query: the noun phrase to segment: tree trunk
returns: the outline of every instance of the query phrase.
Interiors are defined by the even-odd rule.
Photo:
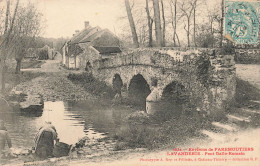
[[[197,47],[196,42],[196,21],[195,23],[196,19],[196,7],[194,7],[193,11],[194,9],[194,18],[193,16],[194,21],[193,19],[194,25],[194,30],[193,28],[194,32],[193,31],[194,38],[193,36],[194,40],[194,46]],[[196,0],[194,5],[196,6]]]
[[[148,0],[146,0],[146,10],[148,23],[149,33],[149,40],[148,47],[152,47],[152,28],[153,20],[151,18],[149,9]]]
[[[174,9],[175,13],[174,14],[174,36],[176,36],[178,40],[179,45],[180,47],[180,45],[177,33],[176,34],[176,30],[177,26],[176,28],[177,24],[177,0],[175,0],[174,5]],[[176,47],[176,42],[175,45]]]
[[[222,45],[223,39],[223,35],[224,31],[223,26],[224,28],[224,0],[222,0],[221,7],[222,13],[221,20],[221,24],[220,39],[220,47],[222,47],[223,43]]]
[[[188,27],[187,33],[188,47],[190,47],[190,18],[188,18],[188,25],[187,29]]]
[[[129,22],[132,34],[133,42],[135,48],[138,48],[139,46],[138,38],[137,35],[134,21],[132,15],[130,6],[129,1],[130,0],[125,0],[125,5],[126,9]]]
[[[165,21],[164,8],[163,0],[161,0],[161,4],[162,14],[163,23],[162,36],[162,46],[165,47]]]
[[[213,20],[211,20],[210,23],[210,27],[211,35],[214,36],[213,27]],[[214,47],[214,43],[213,41],[211,47],[213,48]]]
[[[178,33],[175,33],[178,43],[179,48],[180,47],[180,43],[179,38],[177,34]]]
[[[158,47],[161,47],[162,45],[162,35],[161,26],[160,15],[160,11],[159,4],[158,0],[153,0],[154,16],[155,27],[156,37],[156,42]]]
[[[0,78],[1,88],[1,92],[4,92],[5,90],[5,80],[6,82],[5,77],[6,71],[7,65],[6,67],[5,62],[1,61],[0,64]]]
[[[176,41],[177,39],[178,41],[179,47],[180,45],[177,33],[176,31],[177,27],[177,0],[174,0],[174,13],[173,15],[173,10],[172,5],[173,1],[170,2],[171,10],[171,15],[172,19],[171,23],[173,28],[173,40],[175,48],[177,46]]]
[[[17,64],[16,65],[16,69],[15,74],[19,74],[21,69],[21,60],[16,60]]]
[[[5,25],[4,34],[7,34],[8,26],[8,22],[10,10],[10,0],[7,0],[7,7],[5,21]]]

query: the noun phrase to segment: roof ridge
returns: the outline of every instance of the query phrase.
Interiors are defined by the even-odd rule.
[[[97,27],[92,28],[92,30],[82,38],[79,42],[83,42],[88,38],[94,34],[99,31],[103,31],[102,30],[99,26],[95,26]],[[92,31],[95,29],[97,29],[97,31],[92,33]]]
[[[94,33],[89,36],[83,40],[80,41],[82,42],[91,42],[102,35],[105,31],[102,29],[101,30]],[[94,38],[90,40],[88,39],[92,37],[94,36]],[[96,35],[96,36],[95,37],[95,35]]]
[[[93,29],[93,27],[89,26],[86,28],[85,28],[73,36],[70,40],[72,41],[79,37],[81,35],[83,35],[81,34],[88,30]]]

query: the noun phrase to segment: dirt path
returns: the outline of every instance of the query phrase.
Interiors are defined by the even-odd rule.
[[[42,68],[32,68],[26,69],[22,69],[20,70],[24,72],[28,71],[33,72],[38,72],[53,73],[61,72],[62,71],[60,65],[59,67],[60,62],[59,58],[58,60],[46,60],[44,64],[40,67]]]

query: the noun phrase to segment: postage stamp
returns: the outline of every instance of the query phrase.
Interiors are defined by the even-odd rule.
[[[258,34],[259,36],[259,15],[260,1],[236,1],[228,0],[226,1],[225,10],[225,34],[231,36],[233,40],[236,44],[257,44],[259,41]]]

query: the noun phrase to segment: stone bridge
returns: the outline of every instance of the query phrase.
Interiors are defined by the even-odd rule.
[[[235,81],[235,64],[233,55],[221,55],[221,50],[215,49],[186,49],[166,48],[160,49],[152,48],[150,49],[139,49],[126,53],[100,59],[93,61],[93,67],[92,72],[95,77],[103,81],[108,85],[113,87],[116,92],[120,94],[124,94],[137,103],[139,102],[145,106],[147,113],[153,114],[158,111],[167,110],[177,108],[176,110],[197,111],[202,111],[213,116],[217,116],[221,115],[223,110],[233,101],[235,93],[236,82]]]

